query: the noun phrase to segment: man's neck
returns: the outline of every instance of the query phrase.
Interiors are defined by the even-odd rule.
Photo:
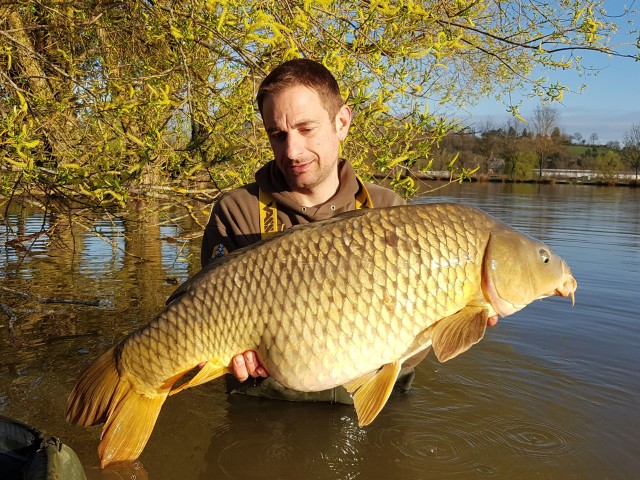
[[[336,175],[335,179],[327,180],[322,184],[312,188],[306,189],[295,189],[290,192],[293,199],[303,207],[313,207],[322,205],[328,201],[338,192],[340,184],[338,177]]]

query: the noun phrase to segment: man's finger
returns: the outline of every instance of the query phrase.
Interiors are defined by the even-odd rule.
[[[243,382],[249,378],[249,376],[256,378],[259,377],[268,377],[269,374],[265,367],[260,364],[260,361],[255,351],[248,350],[233,357],[232,364],[233,375],[241,382]]]
[[[247,351],[243,353],[243,354],[247,372],[249,375],[255,378],[256,376],[256,368],[259,366],[254,352],[252,351]]]
[[[265,367],[261,364],[259,359],[255,351],[248,351],[243,353],[247,371],[249,375],[255,378],[260,377],[268,377],[269,375]]]
[[[233,362],[232,360],[233,368],[233,373],[240,382],[244,382],[249,376],[243,355],[240,354],[233,357]]]

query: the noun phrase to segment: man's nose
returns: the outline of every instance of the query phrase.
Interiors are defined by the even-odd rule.
[[[303,152],[303,139],[301,135],[295,132],[289,132],[286,139],[286,154],[289,159],[295,159],[301,156]]]

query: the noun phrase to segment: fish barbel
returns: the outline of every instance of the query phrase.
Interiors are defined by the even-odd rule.
[[[85,426],[105,423],[98,450],[102,467],[113,462],[134,460],[142,453],[166,396],[229,373],[232,356],[254,349],[275,380],[296,391],[318,391],[342,385],[352,394],[360,426],[372,422],[387,401],[403,361],[431,347],[441,363],[467,350],[484,336],[488,317],[510,315],[537,299],[553,295],[573,298],[577,285],[568,266],[543,243],[525,235],[476,208],[455,204],[430,204],[359,210],[324,221],[297,226],[267,240],[230,254],[208,266],[179,287],[169,304],[148,324],[129,334],[95,361],[80,376],[69,397],[66,412],[69,422]],[[191,370],[198,371],[189,381],[178,381]]]

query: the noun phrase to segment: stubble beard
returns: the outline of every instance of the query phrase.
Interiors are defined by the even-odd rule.
[[[327,165],[323,168],[319,166],[317,159],[312,159],[311,171],[306,171],[300,174],[297,174],[290,170],[286,171],[286,177],[289,187],[296,190],[309,191],[322,184],[333,174],[337,161],[331,165]]]

